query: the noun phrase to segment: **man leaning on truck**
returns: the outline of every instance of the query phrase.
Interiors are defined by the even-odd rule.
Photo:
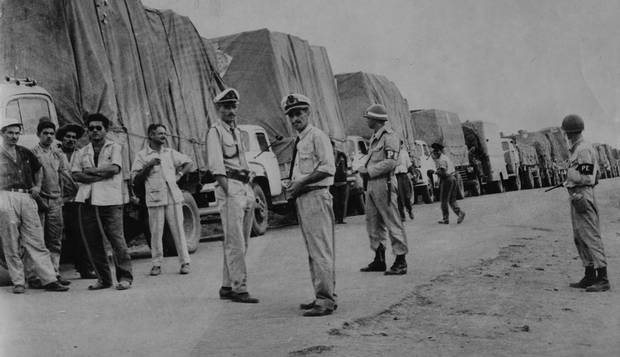
[[[231,87],[220,92],[214,99],[217,110],[221,120],[214,124],[210,129],[207,135],[207,150],[208,168],[217,181],[216,193],[224,235],[223,246],[223,279],[219,294],[221,299],[244,303],[259,303],[258,299],[251,296],[247,290],[247,269],[245,257],[248,246],[251,230],[255,197],[250,184],[250,171],[245,156],[246,149],[241,138],[241,132],[235,123],[239,98],[238,92]]]

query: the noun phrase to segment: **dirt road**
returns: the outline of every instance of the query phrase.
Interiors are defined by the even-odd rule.
[[[612,292],[591,294],[566,287],[569,282],[581,277],[582,271],[572,240],[566,192],[559,189],[546,194],[539,189],[470,198],[460,202],[469,215],[462,225],[439,226],[435,223],[439,217],[439,204],[415,206],[416,220],[405,222],[412,253],[408,256],[409,272],[406,276],[386,277],[377,273],[360,273],[359,268],[371,259],[363,217],[350,217],[347,224],[337,226],[337,289],[340,306],[334,315],[318,318],[303,318],[297,309],[298,304],[313,299],[306,256],[298,226],[274,230],[251,241],[248,256],[250,291],[262,300],[259,305],[241,305],[218,300],[221,269],[221,242],[203,243],[192,257],[192,274],[179,276],[176,258],[167,258],[161,277],[149,277],[150,261],[143,259],[134,262],[135,284],[129,291],[86,291],[89,281],[74,280],[70,293],[48,293],[30,290],[23,296],[11,295],[9,287],[0,292],[0,356],[288,356],[353,356],[502,355],[611,356],[620,355],[619,257],[620,243],[620,179],[603,180],[597,189],[604,238],[609,260]]]

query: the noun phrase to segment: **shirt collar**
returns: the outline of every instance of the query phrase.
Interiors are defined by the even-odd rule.
[[[584,140],[582,136],[581,138],[580,138],[571,146],[570,151],[572,154],[575,151],[579,144],[581,144]]]
[[[106,138],[104,141],[104,145],[102,146],[102,150],[108,146],[109,146],[115,143],[114,142]],[[87,150],[94,152],[94,148],[93,147],[92,142],[88,142],[90,143],[86,146]]]
[[[147,143],[146,150],[146,154],[149,155],[153,153],[164,153],[167,149],[166,147],[162,147],[160,152],[158,152],[152,148]]]
[[[298,136],[300,140],[304,138],[304,137],[308,135],[308,133],[312,130],[313,126],[310,124],[308,124],[305,129],[301,131],[303,132],[298,133]]]

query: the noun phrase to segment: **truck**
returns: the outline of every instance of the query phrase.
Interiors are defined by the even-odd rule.
[[[501,144],[504,151],[504,156],[506,164],[506,168],[509,175],[517,175],[519,180],[515,182],[520,188],[530,189],[542,186],[542,179],[540,175],[540,169],[538,163],[538,156],[535,148],[531,145],[523,143],[517,143],[514,139],[505,137],[502,134]]]
[[[596,151],[598,156],[599,170],[600,178],[603,179],[612,178],[610,161],[607,155],[605,148],[603,144],[597,143],[593,143],[593,146]]]
[[[418,196],[422,197],[423,202],[428,204],[434,202],[440,198],[434,194],[439,188],[439,180],[436,174],[436,169],[435,164],[430,155],[431,150],[426,142],[422,140],[414,140],[414,147],[412,151],[412,161],[415,167],[414,172],[414,198],[417,202]]]
[[[480,161],[482,169],[478,176],[479,184],[484,192],[490,193],[493,192],[499,193],[504,192],[505,188],[504,183],[507,183],[509,189],[516,190],[520,189],[521,185],[520,177],[517,172],[508,172],[501,141],[499,128],[494,123],[483,121],[468,121],[462,122],[462,130],[468,149],[470,161]]]
[[[566,178],[569,156],[569,152],[568,143],[560,127],[548,127],[539,131],[546,136],[550,144],[552,161],[555,173],[558,177],[559,182],[563,182]]]
[[[604,148],[607,157],[610,165],[610,176],[613,177],[617,177],[620,175],[620,171],[619,169],[617,159],[616,161],[614,157],[613,148],[608,144],[602,144]]]
[[[465,189],[469,190],[473,196],[481,194],[481,188],[478,176],[468,158],[468,151],[459,118],[457,114],[446,111],[434,109],[419,109],[410,111],[410,118],[413,129],[417,139],[422,140],[430,145],[437,143],[441,144],[445,147],[444,151],[450,158],[455,165],[457,180],[457,198],[462,199],[465,195]],[[439,196],[438,186],[434,191],[435,197]]]
[[[515,134],[511,134],[504,136],[513,140],[514,140],[517,145],[529,145],[533,146],[536,152],[539,171],[540,182],[540,186],[545,187],[558,184],[558,183],[562,182],[559,169],[552,159],[551,150],[551,144],[548,139],[547,136],[540,132],[531,132],[524,130],[520,130]],[[537,184],[534,177],[533,176],[533,181]]]

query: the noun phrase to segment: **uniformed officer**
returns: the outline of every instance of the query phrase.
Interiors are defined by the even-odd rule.
[[[458,217],[457,224],[462,223],[465,217],[465,212],[461,210],[458,204],[456,195],[457,191],[457,180],[455,174],[456,173],[454,165],[449,157],[443,153],[444,146],[438,143],[434,143],[431,145],[432,151],[431,156],[435,163],[438,177],[440,178],[440,193],[442,216],[442,220],[438,221],[439,224],[449,224],[449,207],[451,207],[454,212]]]
[[[315,300],[308,304],[301,304],[299,308],[307,310],[303,316],[322,316],[331,314],[336,307],[334,293],[335,278],[334,265],[334,216],[332,204],[332,196],[329,191],[329,187],[334,183],[335,164],[332,146],[329,137],[319,129],[308,123],[310,114],[309,109],[311,104],[308,98],[300,94],[290,94],[282,99],[282,108],[290,120],[293,127],[298,133],[293,154],[291,183],[287,190],[295,200],[298,220],[308,253],[311,277],[315,293]]]
[[[250,183],[250,171],[245,155],[246,149],[241,139],[241,133],[235,122],[239,98],[238,92],[232,88],[228,88],[217,95],[214,100],[221,120],[212,126],[207,135],[207,148],[208,168],[214,176],[217,182],[216,194],[224,233],[223,249],[224,257],[222,286],[219,292],[220,298],[243,303],[259,303],[258,299],[251,296],[247,290],[247,270],[245,258],[251,231],[255,198]]]
[[[373,104],[366,111],[363,117],[367,119],[368,125],[374,132],[370,140],[370,147],[366,164],[359,169],[359,173],[368,179],[366,198],[366,217],[367,229],[370,240],[371,249],[375,251],[375,259],[367,266],[360,270],[364,272],[377,271],[385,271],[385,275],[399,275],[406,274],[407,268],[405,257],[408,251],[406,236],[398,211],[396,180],[393,173],[398,163],[398,154],[400,150],[400,140],[391,128],[387,126],[388,116],[385,107],[380,104]],[[391,268],[386,272],[384,240],[389,236],[396,259]]]
[[[575,288],[584,288],[589,292],[598,292],[610,290],[610,286],[607,276],[607,264],[600,232],[598,209],[594,194],[594,188],[598,169],[597,154],[591,144],[585,141],[582,136],[584,125],[582,118],[576,115],[568,115],[563,119],[562,128],[570,143],[570,163],[564,185],[567,189],[570,197],[571,207],[571,217],[575,243],[580,257],[585,268],[585,275],[579,282],[569,284]]]

